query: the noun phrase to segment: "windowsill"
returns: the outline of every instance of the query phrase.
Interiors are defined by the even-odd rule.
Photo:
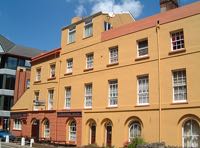
[[[118,108],[118,106],[116,105],[112,106],[107,106],[106,109],[111,109]]]
[[[37,81],[34,81],[34,84],[41,83],[41,80]]]
[[[92,110],[92,107],[84,107],[84,110]]]
[[[66,44],[69,45],[75,43],[75,41],[68,43]]]
[[[92,68],[88,68],[83,70],[84,72],[91,71],[94,69]]]
[[[151,105],[148,103],[144,104],[138,104],[134,107],[147,107]]]
[[[23,129],[13,129],[13,131],[21,131]]]
[[[174,50],[169,52],[169,55],[171,55],[179,53],[186,52],[186,49],[185,48],[181,48],[181,49]]]
[[[138,61],[147,59],[151,58],[147,55],[143,56],[142,56],[135,58],[135,61]]]
[[[178,102],[175,101],[171,103],[171,105],[182,104],[188,104],[188,102],[186,101],[176,101]]]
[[[76,144],[76,141],[69,140],[68,143],[69,144]]]
[[[47,79],[48,81],[53,80],[57,79],[55,78],[57,77],[52,77]]]
[[[91,37],[93,37],[93,33],[92,35],[85,37],[83,37],[83,40],[87,39]]]
[[[69,73],[65,73],[64,76],[72,75],[72,72],[67,72]]]
[[[119,62],[115,62],[117,63],[112,63],[105,65],[108,67],[119,65]]]

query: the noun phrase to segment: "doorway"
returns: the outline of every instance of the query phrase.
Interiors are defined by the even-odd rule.
[[[107,122],[105,126],[106,132],[106,146],[111,147],[112,145],[112,125],[109,121],[108,124]]]
[[[39,120],[35,120],[37,119],[33,120],[32,124],[31,137],[35,139],[33,140],[37,141],[35,142],[39,141]]]
[[[90,127],[90,140],[91,144],[95,144],[96,142],[96,124],[94,123],[92,123]]]

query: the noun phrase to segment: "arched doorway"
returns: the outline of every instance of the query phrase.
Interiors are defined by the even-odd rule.
[[[108,120],[105,124],[105,138],[106,146],[111,147],[112,145],[112,123],[109,121]]]
[[[186,148],[195,148],[200,147],[200,127],[197,121],[192,119],[190,119],[186,121],[183,125],[182,129],[182,133],[183,147]]]
[[[90,128],[90,144],[95,144],[96,142],[96,123],[95,122],[91,122],[89,126]]]
[[[45,119],[43,122],[43,134],[44,138],[50,138],[50,124],[48,119]]]
[[[33,137],[35,141],[38,141],[39,139],[39,120],[35,119],[33,119],[32,122],[31,135],[32,139]]]

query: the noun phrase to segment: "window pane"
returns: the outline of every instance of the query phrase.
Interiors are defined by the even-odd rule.
[[[138,77],[138,103],[140,104],[144,104],[149,103],[149,87],[148,76],[140,76],[142,77]]]
[[[180,30],[180,31],[172,33],[171,34],[172,49],[172,50],[176,50],[179,49],[184,48],[184,37],[183,30]]]

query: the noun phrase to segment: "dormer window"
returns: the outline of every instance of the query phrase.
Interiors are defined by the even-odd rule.
[[[106,22],[104,22],[104,31],[107,31],[111,29],[112,27],[112,25],[110,23]]]
[[[93,26],[92,19],[87,19],[85,22],[85,27],[84,25],[85,29],[85,32],[84,30],[85,36],[84,34],[85,39],[87,37],[89,37],[93,35]]]
[[[75,36],[76,30],[76,26],[71,26],[73,27],[69,28],[68,33],[68,43],[72,43],[75,42]]]

